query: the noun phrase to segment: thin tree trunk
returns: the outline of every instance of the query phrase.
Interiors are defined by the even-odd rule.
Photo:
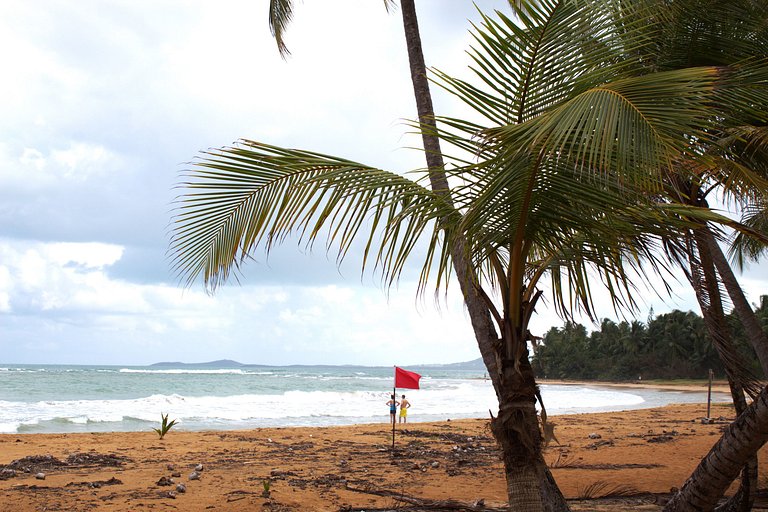
[[[768,440],[768,387],[764,387],[757,397],[737,419],[729,425],[722,436],[700,463],[680,490],[664,508],[664,512],[702,511],[713,510],[717,502],[745,464]]]
[[[759,359],[764,376],[768,377],[768,336],[762,328],[753,309],[749,304],[733,272],[731,267],[711,231],[706,227],[706,235],[709,251],[719,274],[743,326],[746,334]]]
[[[447,202],[453,204],[447,179],[444,169],[444,163],[439,140],[436,134],[436,124],[426,68],[422,48],[414,0],[401,0],[401,8],[412,82],[428,169],[431,187],[434,192],[444,197]],[[482,357],[498,395],[497,366],[493,346],[499,339],[490,312],[481,295],[471,274],[465,244],[459,239],[451,249],[451,257]]]
[[[466,244],[462,239],[458,239],[450,248],[452,260],[481,354],[496,392],[500,407],[499,417],[493,420],[492,429],[502,448],[511,510],[561,512],[570,510],[546,465],[541,454],[541,437],[535,407],[535,382],[527,356],[527,349],[519,362],[528,368],[522,373],[513,368],[501,368],[503,350],[490,310],[470,269]],[[401,0],[401,8],[416,103],[432,191],[452,203],[436,126],[431,96],[423,54],[414,0]]]

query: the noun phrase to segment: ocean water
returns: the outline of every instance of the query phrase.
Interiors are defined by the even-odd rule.
[[[324,366],[320,367],[255,367],[220,368],[27,365],[0,365],[0,433],[148,431],[159,424],[161,413],[179,421],[175,428],[190,430],[224,430],[279,426],[326,426],[388,421],[388,408],[385,404],[392,392],[393,368],[381,367]],[[405,393],[412,404],[409,414],[409,422],[486,417],[498,410],[493,388],[482,372],[436,369],[420,369],[422,376],[420,390],[398,390],[398,396]],[[542,385],[542,393],[549,415],[655,407],[669,403],[706,403],[706,392],[676,392],[633,389],[629,391],[599,386]],[[714,394],[713,401],[728,401],[728,395]]]

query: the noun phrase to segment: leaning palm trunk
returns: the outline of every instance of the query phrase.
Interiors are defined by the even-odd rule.
[[[759,388],[749,374],[741,357],[735,349],[730,331],[725,320],[720,287],[717,282],[717,276],[708,241],[709,231],[705,226],[693,231],[689,240],[688,255],[690,268],[687,276],[697,298],[711,341],[724,365],[726,372],[733,401],[737,414],[743,414],[747,408],[745,390],[753,397],[758,394]],[[752,509],[757,483],[757,457],[755,452],[745,463],[742,473],[741,484],[737,493],[722,506],[717,508],[717,512],[746,512]],[[712,496],[712,508],[721,496]]]
[[[713,510],[718,500],[746,463],[768,440],[768,387],[764,387],[757,397],[737,419],[727,428],[722,436],[700,463],[680,490],[664,508],[664,512],[675,512]]]
[[[417,17],[413,0],[402,0],[401,7],[411,74],[419,121],[422,127],[422,137],[432,190],[444,197],[448,203],[452,203],[439,139],[436,135],[436,124],[431,96],[423,54]],[[494,356],[491,347],[497,336],[490,313],[474,283],[464,245],[463,240],[458,239],[451,249],[451,253],[457,277],[484,362],[492,376],[496,373]]]
[[[536,394],[535,380],[528,361],[524,335],[526,331],[518,333],[517,340],[502,338],[501,348],[491,314],[483,298],[483,293],[471,272],[466,256],[468,252],[462,239],[458,239],[450,248],[454,268],[461,288],[482,357],[491,377],[500,405],[499,417],[492,421],[492,430],[502,450],[507,483],[509,504],[512,510],[555,512],[568,511],[569,507],[543,460],[541,449],[541,437],[535,407]],[[438,136],[419,32],[414,0],[401,0],[401,8],[414,92],[432,190],[450,202],[451,198]],[[517,341],[525,349],[516,363],[506,365],[507,358],[502,356],[503,345],[512,346]]]
[[[706,233],[709,251],[719,274],[731,300],[735,310],[743,326],[748,339],[760,361],[763,374],[768,378],[768,337],[762,328],[754,312],[747,301],[741,288],[726,258],[711,231],[708,228]]]

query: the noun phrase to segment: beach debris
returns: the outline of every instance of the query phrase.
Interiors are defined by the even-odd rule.
[[[391,498],[397,501],[414,505],[420,509],[447,510],[468,510],[488,512],[502,512],[508,510],[507,508],[498,508],[485,506],[485,502],[483,498],[478,499],[471,503],[454,500],[435,500],[415,497],[406,495],[401,492],[386,490],[380,490],[369,488],[357,488],[347,485],[346,489],[350,491],[376,495]]]
[[[166,469],[170,471],[173,471],[175,469],[175,465],[173,464],[167,464]]]
[[[170,486],[174,484],[174,483],[173,479],[165,476],[162,476],[156,483],[157,486]]]
[[[613,446],[614,443],[613,440],[599,440],[589,445],[585,446],[585,448],[590,449],[596,450],[597,449],[604,446]]]
[[[270,470],[270,478],[273,480],[283,480],[287,477],[294,477],[298,475],[294,472],[290,471],[285,471],[274,469]]]
[[[244,499],[249,495],[253,495],[260,494],[255,492],[243,490],[233,490],[226,493],[228,497],[226,502],[238,501]]]
[[[572,465],[572,461],[568,460],[569,454],[565,451],[561,450],[558,454],[556,459],[551,463],[549,465],[550,468],[561,468],[568,467]]]
[[[601,439],[602,437],[600,434],[596,433],[592,432],[594,433],[590,433],[588,436],[589,439]]]
[[[81,468],[111,466],[121,466],[125,461],[129,461],[130,459],[112,454],[106,455],[91,452],[89,453],[77,453],[69,455],[64,461],[50,455],[33,455],[17,459],[6,465],[0,465],[0,480],[5,480],[13,477],[20,473],[24,473],[34,475],[40,474],[44,475],[49,472],[69,468]]]
[[[202,472],[204,468],[203,464],[197,464],[194,469],[197,472]]]
[[[186,486],[182,483],[180,483],[176,485],[176,491],[179,493],[185,493],[186,491]]]
[[[160,497],[165,498],[175,499],[177,494],[176,492],[171,490],[172,491],[161,491],[159,494]]]
[[[631,496],[635,496],[641,492],[634,486],[623,484],[616,485],[602,480],[598,480],[581,488],[578,492],[579,499],[595,499],[611,497]]]
[[[34,473],[41,472],[45,470],[49,470],[67,465],[68,464],[50,455],[34,455],[21,458],[13,461],[5,467],[26,473]]]
[[[646,439],[647,442],[652,443],[662,443],[671,441],[675,438],[674,437],[673,435],[658,435],[660,436],[656,436]]]
[[[35,474],[35,478],[39,480],[45,480],[46,476],[45,473],[39,472]]]
[[[106,466],[117,467],[123,465],[125,461],[131,461],[127,457],[111,454],[101,454],[93,452],[89,452],[87,453],[75,453],[68,456],[65,461],[65,464],[69,466],[86,467],[99,467]]]
[[[189,476],[189,480],[200,480],[200,475],[197,471],[193,471]]]
[[[78,487],[99,488],[110,485],[120,485],[124,483],[122,481],[114,477],[113,477],[108,480],[76,482],[70,482],[64,487]]]
[[[173,471],[175,472],[171,473],[171,477],[175,478],[179,478],[181,477],[181,473],[177,471]]]

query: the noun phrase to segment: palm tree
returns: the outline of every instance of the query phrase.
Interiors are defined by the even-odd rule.
[[[268,250],[294,232],[309,243],[322,237],[344,258],[357,238],[364,241],[363,265],[374,263],[389,285],[396,280],[419,240],[427,242],[419,289],[424,290],[430,280],[440,287],[455,273],[462,288],[480,349],[500,404],[491,428],[502,449],[511,509],[518,510],[567,510],[567,506],[543,460],[541,435],[535,408],[538,392],[528,357],[529,323],[548,280],[553,304],[566,318],[578,309],[593,317],[591,271],[596,271],[617,308],[633,308],[633,277],[664,265],[655,255],[658,237],[674,238],[681,217],[728,221],[704,209],[659,203],[649,190],[660,191],[661,173],[686,148],[687,137],[707,137],[700,124],[715,115],[724,83],[732,96],[740,93],[727,71],[712,66],[652,73],[635,56],[649,43],[637,20],[647,21],[651,15],[617,9],[615,2],[562,0],[513,8],[517,21],[500,14],[475,30],[477,48],[473,51],[479,80],[474,83],[436,74],[444,87],[460,98],[486,120],[484,125],[453,118],[441,118],[438,126],[430,109],[420,110],[419,128],[428,136],[438,136],[454,150],[449,167],[431,162],[421,181],[359,163],[314,152],[281,148],[251,141],[205,153],[189,173],[173,229],[174,266],[189,284],[201,275],[212,289],[227,279],[258,246]],[[427,158],[445,153],[426,147]]]
[[[441,198],[450,210],[454,210],[453,200],[445,171],[445,165],[436,126],[435,116],[423,53],[417,15],[414,0],[401,0],[401,9],[411,77],[431,190]],[[489,308],[485,304],[482,290],[477,285],[471,271],[471,264],[467,259],[468,249],[466,240],[459,236],[449,246],[454,271],[459,284],[481,354],[487,369],[493,374],[497,373],[497,355],[492,348],[498,337]],[[289,53],[283,39],[283,33],[292,16],[292,0],[270,0],[270,27],[283,58]],[[538,472],[544,476],[540,481],[542,494],[546,495],[552,510],[567,510],[567,506],[546,465],[540,464]],[[389,9],[394,0],[384,0],[384,7]],[[442,224],[445,220],[439,217],[438,222]],[[522,2],[509,2],[517,5]]]

